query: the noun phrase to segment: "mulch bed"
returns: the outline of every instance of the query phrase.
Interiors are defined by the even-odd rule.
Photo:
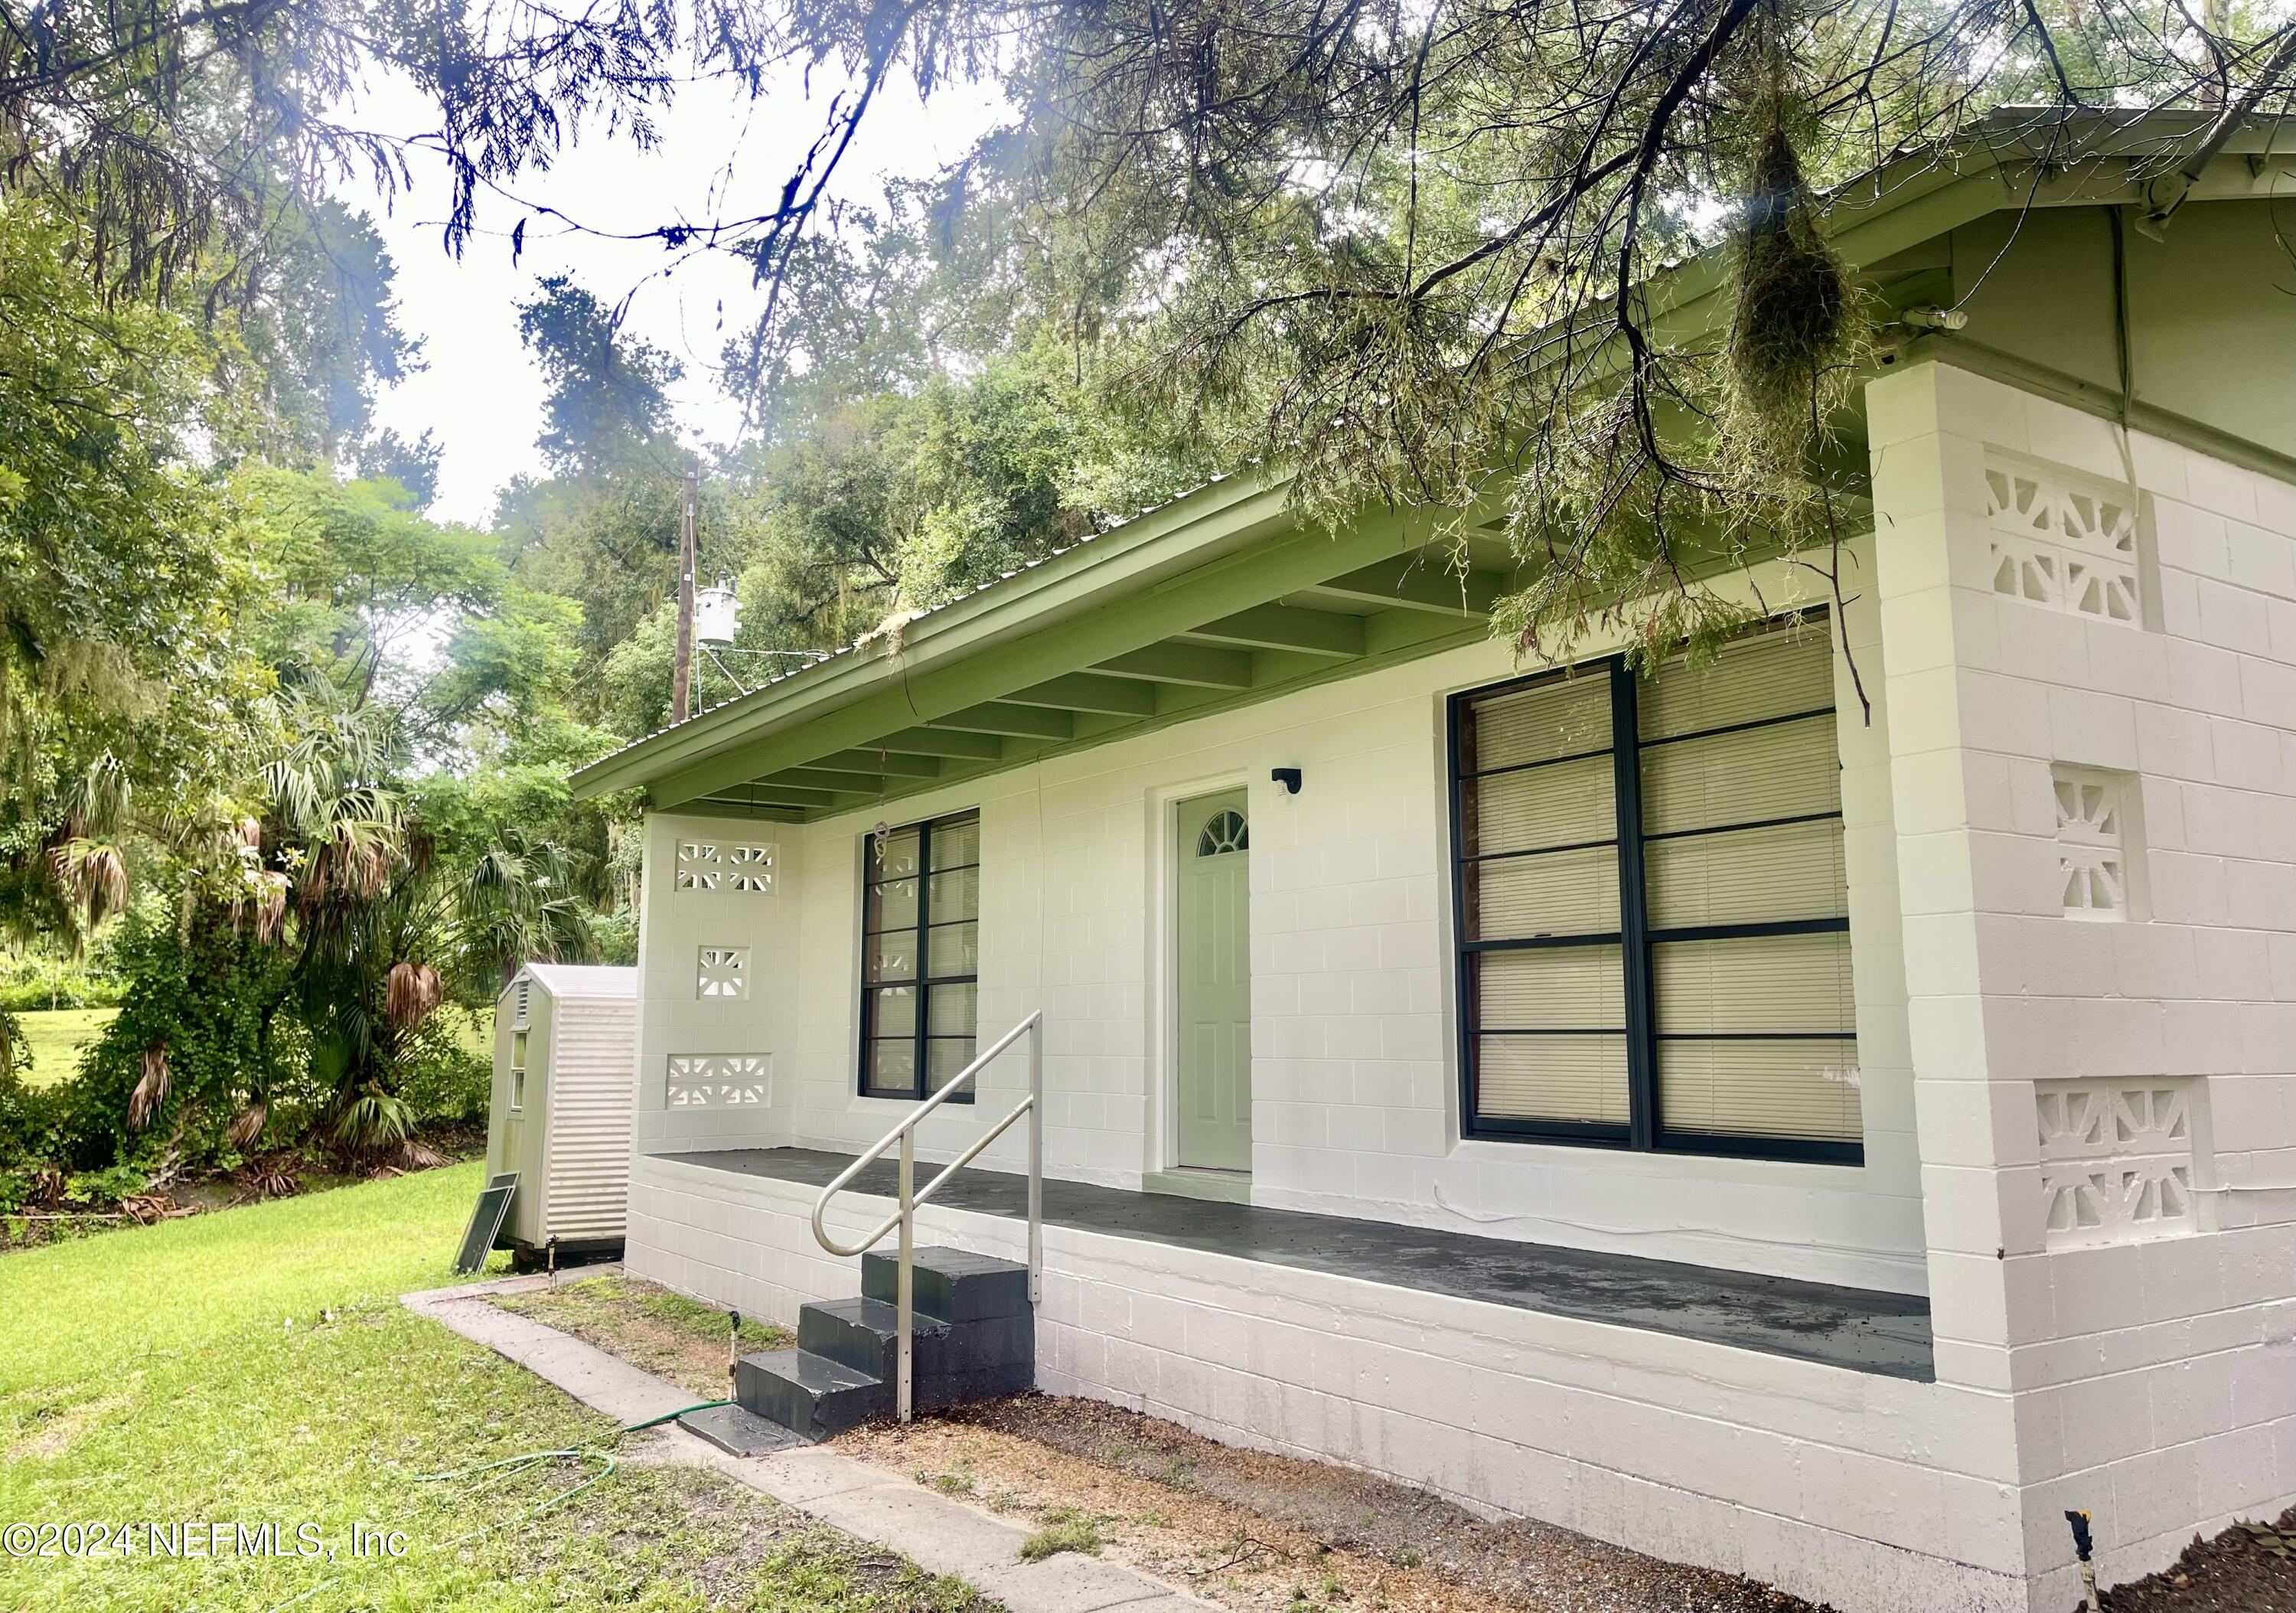
[[[2196,1536],[2174,1565],[2155,1574],[2101,1592],[2100,1601],[2106,1613],[2287,1613],[2296,1607],[2296,1507],[2268,1523],[2243,1522],[2207,1541]]]

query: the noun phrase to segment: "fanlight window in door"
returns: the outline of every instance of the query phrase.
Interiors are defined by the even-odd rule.
[[[1224,810],[1212,815],[1201,831],[1194,853],[1201,858],[1248,851],[1248,826],[1242,814],[1232,810]]]

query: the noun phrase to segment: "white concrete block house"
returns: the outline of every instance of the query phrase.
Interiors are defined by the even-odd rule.
[[[1280,484],[1224,481],[595,763],[578,786],[648,793],[629,1265],[675,1288],[773,1318],[857,1287],[805,1225],[825,1177],[1031,1009],[1048,1019],[1048,1222],[1037,1382],[1169,1417],[1226,1440],[1338,1461],[1866,1613],[2066,1608],[2076,1595],[2065,1508],[2093,1510],[2106,1584],[2161,1567],[2194,1534],[2296,1502],[2296,309],[2289,292],[2296,150],[2286,129],[2235,136],[2163,227],[2137,227],[2138,167],[2197,120],[2165,114],[2106,129],[2044,169],[2013,140],[1902,164],[1833,205],[1832,239],[1888,304],[1962,306],[1968,327],[1884,347],[1849,429],[1869,470],[1841,623],[1872,710],[1865,718],[1819,579],[1775,562],[1723,580],[1782,615],[1706,669],[1629,678],[1597,641],[1571,670],[1519,664],[1484,613],[1516,580],[1496,539],[1447,575],[1407,523],[1374,514],[1335,537],[1294,526]],[[922,1241],[1017,1255],[1010,1176],[925,1210]],[[947,1159],[1027,1088],[1017,1055],[925,1128],[922,1153]],[[1726,321],[1717,265],[1693,262],[1660,287],[1685,328]],[[836,1213],[848,1236],[887,1209],[865,1194]],[[1018,1129],[981,1163],[1016,1169]]]

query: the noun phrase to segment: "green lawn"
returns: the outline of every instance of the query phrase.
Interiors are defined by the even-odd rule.
[[[75,1072],[81,1053],[98,1038],[118,1011],[108,1008],[29,1011],[17,1014],[33,1059],[29,1079],[34,1086],[55,1085]]]
[[[672,1613],[717,1607],[785,1613],[952,1613],[981,1606],[969,1592],[824,1531],[711,1474],[627,1464],[595,1487],[535,1518],[530,1509],[597,1470],[597,1463],[555,1461],[501,1481],[417,1482],[417,1477],[545,1449],[607,1447],[613,1426],[501,1358],[403,1310],[398,1294],[454,1281],[447,1263],[481,1177],[472,1164],[0,1256],[0,1524],[201,1521],[316,1527],[337,1558],[14,1558],[0,1553],[0,1609],[162,1612],[625,1609]],[[352,1526],[406,1532],[403,1558],[350,1560]]]

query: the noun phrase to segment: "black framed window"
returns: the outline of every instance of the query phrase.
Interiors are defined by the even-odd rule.
[[[869,1096],[919,1099],[931,1094],[971,1063],[975,1054],[980,893],[980,831],[977,813],[969,811],[903,827],[865,844],[861,999],[860,1090]],[[968,1090],[949,1099],[955,1104],[973,1100]]]
[[[1857,1163],[1863,1156],[1831,646],[1822,620],[1743,637],[1703,665],[1679,659],[1642,679],[1620,657],[1452,697],[1454,886],[1464,1112],[1470,1135]]]

